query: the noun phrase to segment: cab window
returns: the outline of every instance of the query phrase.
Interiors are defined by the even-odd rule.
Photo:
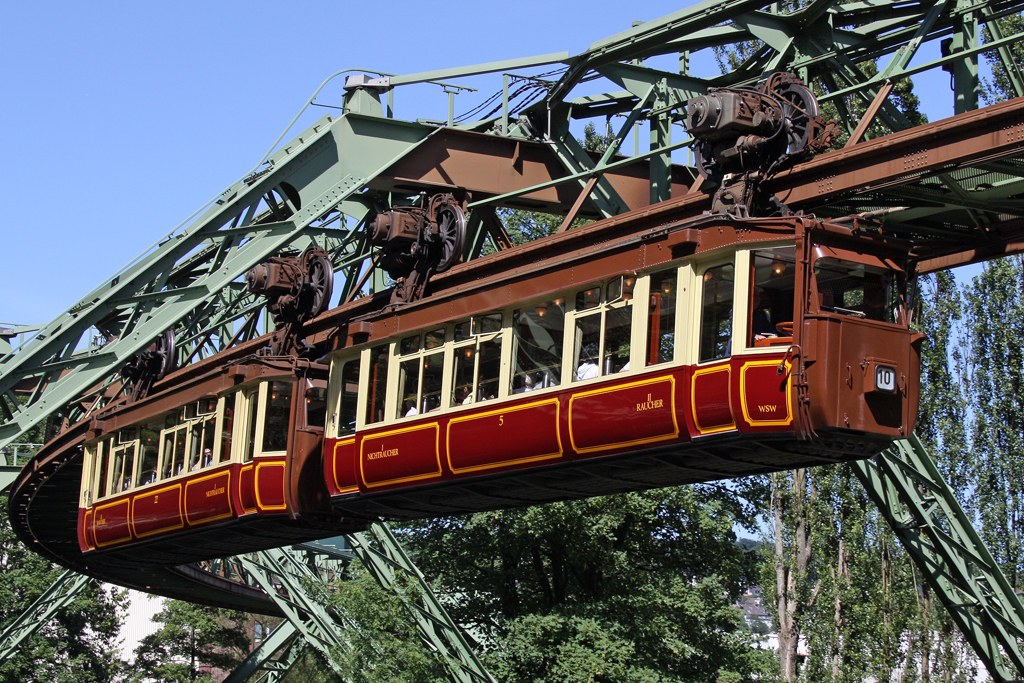
[[[855,263],[834,258],[824,257],[815,261],[814,272],[818,291],[820,310],[828,312],[890,323],[899,322],[901,309],[900,296],[901,279],[899,273],[874,265]]]

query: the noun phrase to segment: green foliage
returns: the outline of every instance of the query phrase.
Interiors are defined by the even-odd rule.
[[[992,80],[982,79],[982,99],[989,104],[1017,97],[1008,73],[1007,67],[1003,62],[997,51],[983,53],[992,68]],[[1024,32],[1024,14],[1012,14],[996,20],[1003,36],[1010,36]],[[1012,60],[1017,66],[1018,72],[1024,71],[1024,41],[1016,40],[1006,46]],[[991,30],[987,26],[982,29],[982,38],[984,43],[990,43],[993,38]]]
[[[415,551],[418,565],[458,597],[451,609],[454,618],[480,637],[486,647],[488,667],[503,681],[714,681],[733,672],[744,680],[768,668],[769,653],[751,648],[754,636],[746,630],[734,605],[756,568],[756,558],[736,544],[734,525],[753,526],[755,509],[751,502],[764,493],[758,485],[743,491],[719,486],[698,486],[627,494],[423,522],[403,532],[403,542]]]
[[[991,261],[964,291],[964,321],[969,363],[965,384],[971,388],[966,394],[972,414],[970,428],[971,447],[970,472],[973,489],[970,499],[981,526],[981,535],[1013,587],[1018,590],[1024,587],[1024,403],[1020,400],[1024,392],[1024,344],[1021,339],[1024,328],[1024,264],[1018,256]]]
[[[70,604],[25,642],[12,657],[0,665],[0,680],[13,682],[82,683],[98,683],[117,680],[123,664],[117,657],[116,648],[119,625],[125,611],[125,592],[115,589],[107,591],[93,582]],[[52,564],[20,543],[11,529],[5,514],[0,524],[0,568],[6,579],[0,583],[0,622],[5,626],[16,618],[57,579],[64,569]],[[6,509],[7,497],[5,493],[0,498],[0,504]]]
[[[337,653],[334,660],[342,667],[342,679],[348,683],[443,683],[448,680],[442,664],[423,644],[413,621],[399,596],[383,589],[359,563],[352,563],[347,580],[337,582],[325,597],[329,604],[343,614],[351,648]],[[407,600],[415,602],[419,597],[414,583],[402,581],[400,577],[395,589]]]
[[[207,682],[212,681],[211,669],[232,670],[249,652],[250,642],[244,626],[248,616],[241,612],[209,607],[176,600],[166,600],[160,612],[153,617],[153,621],[163,625],[158,631],[145,637],[136,649],[132,681],[146,681],[153,680],[178,683],[197,681]]]

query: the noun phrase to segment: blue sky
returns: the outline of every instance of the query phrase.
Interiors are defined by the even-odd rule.
[[[579,53],[591,43],[628,28],[634,20],[650,20],[683,8],[687,3],[650,0],[636,7],[617,2],[560,3],[520,0],[500,10],[492,4],[454,0],[441,5],[401,2],[354,3],[295,2],[61,3],[53,2],[9,3],[0,22],[0,127],[7,136],[7,155],[0,169],[5,205],[0,215],[3,271],[0,280],[0,323],[46,323],[254,166],[312,91],[332,72],[352,67],[407,73],[562,51]],[[447,105],[440,91],[425,86],[397,91],[396,114],[399,118],[444,117]],[[941,72],[914,78],[931,121],[953,114],[948,75]],[[457,111],[465,110],[500,87],[500,76],[479,79],[480,94],[459,97]],[[695,61],[696,75],[711,75],[711,60]],[[337,104],[340,91],[327,91],[320,101]]]

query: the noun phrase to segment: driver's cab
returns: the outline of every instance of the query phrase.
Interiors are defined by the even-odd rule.
[[[913,283],[906,247],[853,234],[843,227],[825,225],[806,232],[798,249],[802,254],[797,271],[805,295],[803,305],[797,307],[794,344],[798,345],[801,364],[794,381],[804,399],[798,398],[802,427],[809,433],[832,429],[857,430],[902,438],[912,431],[918,408],[919,345],[924,336],[910,329],[909,293]]]

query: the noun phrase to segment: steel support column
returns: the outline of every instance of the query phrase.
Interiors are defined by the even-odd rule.
[[[854,463],[854,469],[869,494],[965,637],[996,681],[1013,681],[1024,672],[1024,654],[1019,646],[1024,634],[1024,607],[916,435],[906,440],[899,441],[874,459]]]

